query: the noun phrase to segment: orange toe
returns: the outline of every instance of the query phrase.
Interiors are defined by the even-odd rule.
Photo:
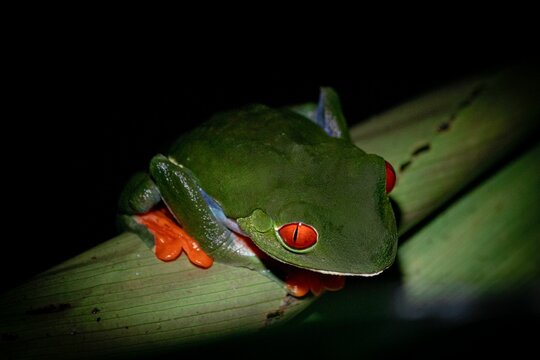
[[[209,268],[213,263],[213,259],[203,251],[197,241],[187,234],[175,221],[166,209],[162,209],[151,211],[142,215],[135,216],[138,222],[146,226],[153,235],[155,239],[155,254],[161,261],[170,261],[174,260],[184,251],[192,263],[203,268]]]
[[[287,291],[292,295],[296,297],[302,297],[306,295],[310,290],[310,282],[308,277],[306,277],[300,269],[292,269],[290,273],[288,273],[285,280]]]
[[[302,297],[306,295],[311,291],[316,296],[322,294],[325,290],[334,291],[340,290],[344,287],[345,277],[341,276],[323,274],[298,268],[291,268],[285,279],[287,289],[290,294],[296,297]]]

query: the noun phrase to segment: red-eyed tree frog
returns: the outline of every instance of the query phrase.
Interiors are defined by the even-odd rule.
[[[253,105],[234,111],[219,113],[197,128],[179,138],[166,155],[158,154],[151,160],[148,173],[138,173],[129,181],[120,197],[120,219],[127,229],[137,233],[154,250],[157,257],[164,261],[174,260],[184,251],[192,263],[202,268],[209,268],[214,261],[245,267],[258,271],[283,284],[293,296],[303,296],[310,292],[318,294],[326,289],[335,290],[343,287],[343,276],[372,276],[380,273],[393,263],[397,248],[396,222],[388,195],[397,180],[392,166],[379,156],[366,153],[351,143],[338,96],[332,88],[322,88],[318,106],[310,111],[300,108],[272,108],[262,105]],[[286,276],[278,278],[275,274],[285,270]]]

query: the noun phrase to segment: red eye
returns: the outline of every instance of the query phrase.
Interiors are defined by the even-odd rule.
[[[391,164],[385,161],[386,169],[386,193],[389,194],[393,189],[395,185],[396,181],[396,175],[394,170]]]
[[[315,229],[308,225],[301,223],[291,223],[283,226],[277,231],[281,237],[288,247],[297,250],[303,250],[308,248],[314,245],[317,241],[318,235]]]

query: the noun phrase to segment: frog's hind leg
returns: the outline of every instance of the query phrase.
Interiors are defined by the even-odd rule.
[[[318,105],[310,103],[287,107],[288,109],[307,118],[319,126],[331,137],[340,138],[350,140],[350,136],[347,124],[344,116],[342,110],[338,94],[331,87],[321,87],[319,101]]]
[[[139,235],[144,242],[151,248],[154,246],[154,237],[147,227],[139,222],[136,216],[147,213],[156,207],[161,201],[161,196],[158,188],[147,173],[138,173],[131,177],[121,193],[119,200],[119,215],[118,219],[119,227],[123,230],[133,232]]]

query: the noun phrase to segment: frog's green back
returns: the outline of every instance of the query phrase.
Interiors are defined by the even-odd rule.
[[[331,272],[359,272],[370,274],[378,272],[389,266],[393,260],[396,248],[395,222],[385,190],[385,161],[376,155],[367,155],[347,140],[330,137],[318,125],[302,116],[286,109],[272,109],[259,104],[236,111],[219,114],[192,132],[181,137],[172,147],[169,156],[192,171],[199,181],[202,188],[221,205],[226,215],[233,219],[248,217],[258,208],[271,217],[277,227],[290,222],[303,222],[314,226],[318,232],[320,241],[310,255],[297,258],[299,254],[293,254],[277,243],[264,244],[264,251],[283,261],[311,269],[325,269],[325,263],[340,262],[339,268],[332,267]],[[344,256],[343,251],[353,248],[351,256]],[[362,269],[356,269],[358,264],[366,264]]]
[[[318,148],[322,143],[336,141],[325,134],[323,130],[313,123],[299,115],[286,110],[274,110],[262,105],[254,105],[239,111],[218,114],[209,121],[178,140],[171,149],[170,156],[191,170],[198,178],[203,189],[220,203],[229,217],[236,218],[249,215],[255,207],[272,203],[272,193],[278,189],[296,187],[310,182],[304,175],[311,172],[306,170],[317,162]]]

